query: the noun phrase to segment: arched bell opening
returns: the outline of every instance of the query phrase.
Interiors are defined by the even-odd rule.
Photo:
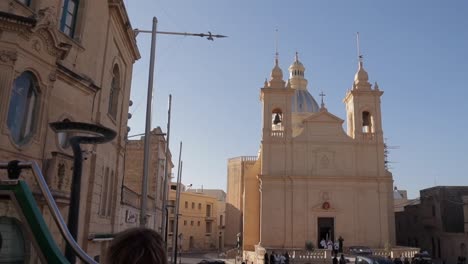
[[[272,112],[272,131],[283,131],[283,114],[281,109],[277,108],[275,108]]]
[[[366,111],[363,111],[362,114],[362,132],[365,133],[373,133],[373,118],[370,112]]]

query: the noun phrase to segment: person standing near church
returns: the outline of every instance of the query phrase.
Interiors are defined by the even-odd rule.
[[[335,255],[332,260],[332,263],[334,264],[338,264],[338,260],[336,255]]]
[[[265,252],[264,257],[264,264],[269,264],[269,256],[267,252]]]
[[[339,252],[342,253],[343,251],[343,244],[344,240],[341,235],[340,237],[339,235],[338,243],[339,241]]]
[[[270,262],[268,263],[273,264],[275,264],[275,253],[273,250],[271,254],[270,255],[270,259],[269,257]]]
[[[328,240],[327,243],[327,248],[328,250],[332,250],[333,252],[333,242],[330,240]]]
[[[339,262],[339,264],[346,264],[346,259],[345,259],[343,254],[341,254]]]
[[[327,245],[326,246],[326,242],[324,238],[322,238],[321,242],[320,240],[320,245],[322,249],[326,249]]]

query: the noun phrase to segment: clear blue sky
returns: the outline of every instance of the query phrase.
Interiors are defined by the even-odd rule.
[[[280,65],[285,75],[297,50],[306,70],[305,76],[309,81],[309,90],[318,102],[321,89],[327,94],[325,100],[329,111],[344,119],[345,107],[342,101],[346,91],[351,86],[357,66],[355,32],[360,31],[361,48],[371,83],[377,81],[384,92],[382,106],[384,135],[390,146],[399,146],[390,152],[391,168],[396,186],[400,189],[408,189],[410,197],[417,197],[419,190],[436,185],[468,185],[468,107],[466,101],[468,95],[468,2],[460,0],[448,1],[408,0],[388,1],[328,1],[281,1],[239,0],[235,1],[193,0],[180,1],[144,0],[133,1],[125,0],[133,28],[150,29],[152,17],[157,16],[159,20],[158,31],[201,32],[209,31],[230,37],[211,42],[201,38],[159,35],[157,45],[153,126],[166,127],[168,94],[173,94],[173,114],[170,145],[173,155],[173,160],[177,162],[179,141],[183,141],[183,182],[198,188],[202,185],[206,188],[226,188],[227,159],[231,157],[256,154],[260,145],[261,119],[259,89],[273,67],[275,30],[279,30]],[[129,123],[134,134],[143,132],[149,59],[150,34],[141,34],[137,38],[142,57],[135,65],[132,84],[133,116]]]

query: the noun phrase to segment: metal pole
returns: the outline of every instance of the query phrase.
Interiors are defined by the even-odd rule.
[[[151,115],[152,107],[153,85],[154,70],[155,58],[156,38],[157,26],[157,18],[153,17],[152,35],[151,44],[150,62],[148,84],[147,98],[146,119],[144,147],[143,177],[142,183],[141,200],[140,227],[145,227],[146,223],[147,192],[147,186],[149,170],[149,155],[150,145]]]
[[[176,246],[177,246],[176,242],[176,238],[178,234],[178,226],[179,204],[180,194],[181,174],[181,168],[182,164],[181,160],[182,148],[182,142],[180,142],[179,158],[178,165],[178,170],[176,187],[176,191],[175,212],[175,219],[173,235],[172,240],[172,261],[175,261],[176,256]]]
[[[170,93],[169,96],[168,109],[167,134],[165,150],[165,167],[164,172],[163,189],[162,214],[162,222],[161,233],[167,248],[167,233],[166,229],[167,223],[167,200],[168,178],[168,172],[169,154],[170,132],[171,110],[172,95]]]
[[[175,238],[175,246],[176,244],[174,255],[174,264],[177,264],[177,254],[179,254],[179,258],[180,258],[179,245],[179,235],[177,235]],[[177,224],[175,228],[176,230],[175,234],[178,234],[178,225],[179,217],[179,213],[178,211],[179,207],[177,207],[176,222]],[[180,164],[179,183],[179,185],[181,185],[182,171],[183,165],[183,161],[181,161]],[[177,203],[180,203],[180,189],[178,192],[177,199]]]

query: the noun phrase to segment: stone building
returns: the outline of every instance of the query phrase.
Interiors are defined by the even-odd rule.
[[[119,200],[123,173],[125,142],[133,64],[140,56],[136,41],[123,1],[117,0],[1,0],[0,5],[0,161],[7,161],[15,159],[37,161],[65,218],[67,217],[72,170],[72,152],[66,139],[71,135],[61,134],[59,138],[49,127],[49,123],[59,121],[77,121],[102,125],[117,132],[116,138],[110,143],[99,145],[85,145],[82,177],[77,241],[90,256],[103,255],[109,242],[99,242],[88,239],[97,233],[114,233],[119,231]],[[47,224],[62,248],[64,244],[42,200],[38,197],[38,202]],[[2,218],[10,220],[11,229],[24,230],[23,220],[2,214]],[[23,236],[26,250],[23,254],[22,259],[34,259],[35,255],[28,250],[29,237],[23,232],[17,232],[18,236]],[[32,179],[25,173],[30,186],[34,186]],[[6,225],[7,221],[2,220],[0,225]]]
[[[289,80],[285,83],[277,56],[270,78],[259,91],[262,104],[262,137],[258,156],[229,159],[228,165],[226,245],[235,245],[236,234],[241,233],[244,251],[253,251],[257,248],[278,249],[304,248],[305,243],[311,241],[315,246],[323,238],[336,239],[343,237],[346,245],[362,245],[382,248],[389,243],[394,245],[393,181],[391,173],[386,169],[380,100],[382,93],[377,84],[372,86],[361,59],[351,88],[346,93],[345,98],[347,130],[343,129],[344,120],[327,111],[323,99],[320,107],[307,89],[308,82],[305,77],[305,68],[297,56],[289,68]]]
[[[179,208],[178,234],[182,234],[182,243],[181,241],[182,252],[188,252],[212,250],[222,250],[224,241],[222,226],[224,202],[220,200],[224,192],[220,190],[210,190],[208,193],[185,190],[185,186],[181,185]],[[172,248],[172,241],[174,233],[175,222],[174,211],[174,207],[169,209],[168,234],[168,245]],[[175,206],[177,183],[172,183],[169,198],[169,206]]]
[[[418,247],[430,253],[432,257],[446,263],[457,263],[458,256],[467,258],[468,233],[468,186],[438,186],[426,189],[420,191],[420,204],[408,205],[404,207],[404,211],[395,213],[396,233],[397,244],[404,246],[413,246]]]
[[[143,168],[144,137],[138,140],[128,140],[125,152],[125,166],[123,191],[121,203],[122,207],[121,214],[121,229],[138,226],[141,207],[140,203],[141,199]],[[147,227],[151,228],[160,232],[161,230],[162,213],[163,189],[166,154],[165,150],[166,144],[166,140],[160,126],[151,131],[150,136],[149,175],[147,189]],[[169,151],[168,158],[168,174],[170,177],[173,166],[171,155]],[[169,178],[167,182],[168,186],[167,191],[169,188],[171,179]]]

